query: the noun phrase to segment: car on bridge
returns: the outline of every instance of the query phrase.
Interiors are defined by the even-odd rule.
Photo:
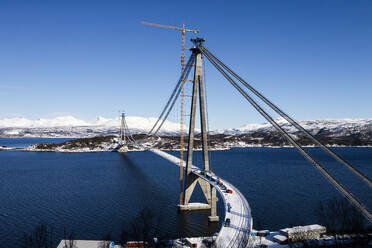
[[[224,222],[224,226],[227,227],[231,226],[230,225],[230,218],[227,218]]]
[[[227,203],[227,211],[230,212],[231,212],[231,208],[232,208],[230,203]]]

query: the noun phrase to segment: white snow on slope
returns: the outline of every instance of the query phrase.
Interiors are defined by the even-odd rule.
[[[366,119],[333,119],[319,120],[299,121],[298,123],[304,128],[309,131],[325,129],[329,130],[338,131],[346,130],[359,127],[359,128],[368,127],[368,126],[372,127],[372,118],[368,118]],[[274,129],[270,123],[262,123],[258,124],[254,123],[251,123],[246,125],[239,128],[220,129],[212,131],[212,133],[217,134],[228,134],[232,135],[237,134],[250,133],[258,131],[268,131]],[[298,130],[294,127],[283,118],[279,118],[274,120],[285,130],[289,132],[295,132]]]
[[[53,136],[54,134],[58,136],[77,136],[82,137],[94,135],[104,135],[116,133],[120,125],[119,118],[111,118],[98,117],[95,121],[89,122],[70,116],[63,116],[51,119],[43,119],[31,120],[23,117],[13,118],[8,118],[0,119],[0,135],[5,136],[38,136],[42,134],[44,136]],[[300,121],[299,124],[309,131],[316,133],[320,130],[327,130],[340,135],[344,135],[348,132],[354,129],[358,130],[365,129],[372,130],[372,118],[367,119],[336,119],[322,120]],[[262,123],[258,124],[252,123],[238,128],[234,128],[215,130],[211,131],[212,134],[220,134],[235,135],[260,131],[270,131],[274,128],[268,123]],[[158,118],[146,117],[128,116],[126,119],[129,129],[134,133],[147,133],[151,128]],[[166,121],[159,133],[161,135],[173,135],[179,133],[179,123]],[[293,126],[286,122],[282,117],[275,120],[287,131],[292,133],[298,131]]]
[[[143,117],[129,116],[127,118],[126,116],[126,121],[129,128],[129,129],[136,130],[150,131],[150,130],[156,122],[157,118],[148,117],[150,118]],[[98,117],[95,122],[89,124],[89,126],[96,127],[100,126],[105,127],[111,128],[116,127],[116,128],[120,126],[120,124],[119,119],[109,119],[102,117]],[[161,130],[164,132],[175,133],[173,132],[178,132],[179,128],[179,123],[177,123],[169,121],[165,121],[163,125]]]
[[[120,125],[119,118],[113,119],[106,118],[102,117],[98,117],[95,121],[91,122],[84,121],[71,116],[64,116],[51,119],[41,119],[33,120],[27,119],[23,117],[13,118],[8,118],[0,119],[0,128],[45,128],[70,127],[68,128],[77,127],[87,127],[103,129],[110,128],[118,128]],[[135,130],[140,130],[145,132],[150,130],[158,118],[149,118],[132,116],[128,116],[126,119],[129,128]],[[174,122],[166,121],[162,127],[161,131],[171,133],[178,132],[179,128],[179,124]]]

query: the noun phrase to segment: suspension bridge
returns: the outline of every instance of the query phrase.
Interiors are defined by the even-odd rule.
[[[182,156],[178,158],[163,151],[144,146],[141,142],[128,139],[134,145],[150,151],[170,161],[180,167],[180,197],[178,207],[179,211],[185,211],[205,209],[210,209],[209,221],[214,222],[219,220],[217,213],[217,191],[224,202],[225,216],[224,223],[218,233],[215,243],[217,247],[249,247],[253,223],[250,206],[241,192],[229,182],[214,174],[210,167],[208,152],[208,144],[205,96],[205,86],[203,82],[203,58],[207,59],[244,98],[295,148],[299,151],[302,156],[309,161],[312,166],[319,171],[322,176],[363,215],[372,224],[372,213],[359,199],[326,170],[326,168],[315,159],[289,134],[278,124],[250,94],[254,95],[270,108],[298,130],[307,136],[314,144],[322,149],[340,164],[350,171],[359,179],[372,188],[372,180],[342,158],[307,131],[288,115],[236,74],[204,46],[204,39],[198,38],[190,40],[194,43],[189,59],[167,102],[154,125],[148,134],[150,136],[156,136],[173,108],[177,100],[183,94],[183,82],[191,81],[192,87],[189,127],[187,147],[187,160],[183,161]],[[196,109],[197,102],[199,102],[203,166],[199,167],[192,164],[193,156],[195,131]],[[197,184],[201,187],[206,203],[194,203],[189,200]],[[192,68],[194,72],[193,80],[187,80]],[[122,130],[127,130],[126,122],[122,121]],[[125,142],[120,147],[126,146]],[[125,137],[120,139],[125,141]]]

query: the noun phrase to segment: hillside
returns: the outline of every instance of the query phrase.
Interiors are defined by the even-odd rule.
[[[33,121],[22,118],[0,120],[0,137],[59,137],[90,138],[100,136],[112,136],[114,139],[105,143],[115,143],[114,138],[118,133],[119,120],[99,118],[94,122],[90,123],[71,117],[60,117],[53,119],[41,119]],[[337,120],[323,120],[301,121],[300,124],[324,143],[331,146],[372,146],[372,119],[341,119]],[[234,128],[219,130],[213,130],[209,132],[210,146],[214,149],[226,149],[232,147],[263,146],[288,146],[287,141],[268,123],[260,124],[249,124],[239,128]],[[178,132],[179,124],[167,121],[159,133],[162,138],[156,145],[158,148],[167,149],[179,149]],[[140,134],[148,133],[156,119],[154,118],[132,117],[127,117],[128,126],[137,139],[141,139],[146,137]],[[278,123],[297,140],[303,145],[308,146],[312,144],[305,136],[288,123],[282,119],[277,119]],[[147,140],[152,146],[156,140]],[[196,141],[195,147],[199,148],[200,142]],[[114,149],[111,145],[106,149]]]

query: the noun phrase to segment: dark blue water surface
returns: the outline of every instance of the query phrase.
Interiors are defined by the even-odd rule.
[[[71,140],[71,138],[0,138],[0,145],[5,146],[11,147],[22,148],[35,144],[42,144],[59,143],[64,142],[68,140]]]
[[[177,207],[179,190],[178,167],[150,152],[131,152],[124,155],[117,153],[44,153],[13,151],[0,151],[0,240],[2,245],[18,243],[24,232],[29,232],[41,221],[55,227],[57,238],[62,238],[63,225],[70,230],[74,230],[77,239],[100,239],[109,232],[115,237],[119,236],[120,229],[127,226],[141,208],[150,207],[161,220],[162,234],[169,237],[210,235],[218,229],[218,224],[207,224],[208,211],[177,213]],[[339,195],[337,191],[306,161],[292,148],[246,148],[210,152],[211,166],[215,173],[234,184],[246,197],[251,207],[255,225],[273,230],[291,225],[312,224],[317,222],[315,210],[320,202]],[[326,156],[318,148],[312,148],[308,151],[326,165],[327,169],[331,172],[371,209],[372,205],[372,192],[352,174]],[[372,178],[372,148],[334,148],[334,150],[368,176]],[[0,145],[26,146],[32,143],[50,143],[64,140],[52,139],[0,139]],[[200,152],[196,152],[194,164],[201,164]],[[197,191],[192,200],[201,200],[201,193]],[[223,212],[221,200],[218,207],[219,213]],[[169,152],[177,156],[177,152]]]

